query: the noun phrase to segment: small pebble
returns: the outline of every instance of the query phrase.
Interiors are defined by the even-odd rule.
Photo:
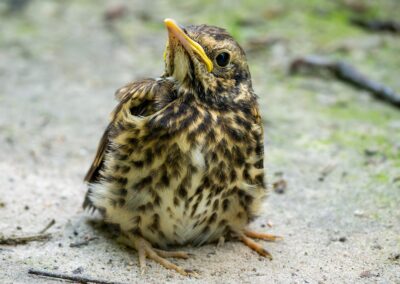
[[[381,250],[382,248],[383,247],[379,244],[375,244],[370,247],[373,249]]]
[[[364,211],[362,210],[358,210],[358,209],[353,212],[354,216],[359,217],[366,217],[366,215]]]
[[[388,259],[392,261],[399,261],[400,259],[400,253],[392,253],[389,257]]]
[[[378,274],[372,273],[370,270],[366,270],[360,273],[360,275],[361,278],[367,278],[376,277],[380,275]]]
[[[282,194],[286,192],[287,187],[287,183],[285,179],[282,178],[273,183],[273,188],[275,193]]]
[[[83,267],[79,267],[77,268],[71,272],[74,274],[80,274],[84,271]]]
[[[329,239],[333,242],[346,242],[347,240],[348,239],[344,236],[342,236],[338,238],[336,237],[332,237]]]
[[[124,16],[125,15],[127,11],[127,7],[124,5],[120,4],[110,7],[109,6],[105,12],[104,11],[104,16],[105,20],[109,21],[113,21]]]
[[[374,155],[378,154],[378,150],[374,149],[365,149],[364,152],[365,156],[371,157],[372,156],[376,156]]]

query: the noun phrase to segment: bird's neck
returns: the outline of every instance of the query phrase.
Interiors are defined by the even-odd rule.
[[[240,99],[241,102],[252,101],[254,96],[251,86],[243,84],[229,86],[229,85],[216,84],[212,86],[210,85],[206,85],[198,81],[189,81],[189,80],[179,85],[177,92],[177,97],[181,97],[185,101],[196,101],[201,104],[205,105],[209,108],[219,109],[223,110],[230,109],[234,108],[237,104]]]

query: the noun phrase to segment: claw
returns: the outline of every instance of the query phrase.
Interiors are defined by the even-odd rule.
[[[195,271],[190,269],[185,269],[185,273],[186,272],[188,276],[192,276],[197,278],[197,277],[201,276]]]
[[[265,249],[259,244],[254,241],[253,239],[259,239],[267,241],[276,241],[281,240],[284,238],[283,237],[265,233],[260,233],[249,230],[245,230],[240,236],[241,241],[250,248],[258,253],[262,256],[272,260],[272,255]]]
[[[260,255],[269,259],[272,260],[272,255],[265,249],[259,244],[255,242],[255,241],[248,237],[243,234],[242,234],[240,238],[243,243],[250,248],[260,254]]]

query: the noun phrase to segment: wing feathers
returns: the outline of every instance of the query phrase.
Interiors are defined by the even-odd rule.
[[[116,91],[115,95],[119,103],[115,108],[111,115],[111,121],[107,127],[99,143],[95,158],[84,179],[85,182],[94,183],[98,181],[101,177],[100,172],[104,164],[104,158],[110,144],[110,134],[116,126],[122,110],[128,108],[133,115],[144,116],[151,110],[155,100],[156,95],[155,92],[159,91],[158,88],[154,88],[156,85],[164,83],[161,81],[157,81],[153,79],[145,79],[143,80],[130,83]],[[91,189],[89,189],[86,195],[83,205],[84,208],[88,207],[92,207],[91,201],[88,197]]]

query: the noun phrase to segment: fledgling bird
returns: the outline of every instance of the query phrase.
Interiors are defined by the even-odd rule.
[[[165,73],[157,79],[146,79],[130,83],[116,92],[119,103],[112,113],[111,121],[101,139],[95,159],[85,178],[90,186],[83,206],[99,210],[107,223],[118,225],[121,232],[121,241],[138,251],[140,270],[144,271],[147,257],[186,276],[192,273],[168,261],[167,257],[188,258],[186,252],[165,250],[172,246],[185,245],[200,245],[217,241],[226,238],[236,238],[263,256],[272,257],[254,238],[275,241],[277,236],[250,231],[247,226],[259,213],[261,204],[266,194],[263,163],[264,152],[263,129],[256,96],[253,92],[251,78],[244,51],[239,45],[224,29],[206,25],[180,27],[174,20],[166,19],[165,23],[169,36],[165,56]]]

